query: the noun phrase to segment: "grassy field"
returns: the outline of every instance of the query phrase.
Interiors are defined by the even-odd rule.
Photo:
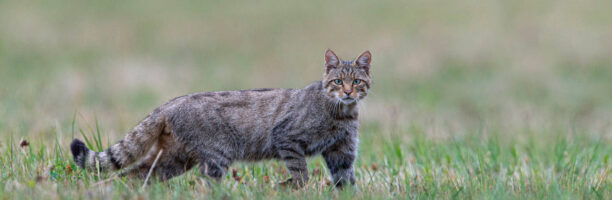
[[[387,198],[410,199],[612,199],[612,13],[612,0],[503,1],[295,1],[186,1],[169,4],[155,1],[10,1],[0,1],[0,199],[138,199],[203,198],[226,199],[301,199],[305,198],[374,199]],[[74,166],[68,143],[74,138],[89,138],[92,148],[102,149],[116,142],[152,110],[173,97],[195,92],[274,87],[297,88],[320,79],[323,72],[323,55],[326,48],[332,48],[341,57],[350,59],[367,49],[373,53],[373,89],[361,108],[360,147],[356,167],[357,185],[339,192],[329,186],[328,173],[321,157],[309,159],[311,182],[300,191],[280,188],[275,184],[289,177],[281,162],[237,163],[220,184],[208,186],[196,170],[166,182],[155,182],[143,187],[143,180],[121,179],[115,174],[86,173]]]

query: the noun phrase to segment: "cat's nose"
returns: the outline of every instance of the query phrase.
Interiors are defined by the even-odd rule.
[[[349,94],[353,91],[351,90],[344,90],[344,93],[347,95],[351,95]]]

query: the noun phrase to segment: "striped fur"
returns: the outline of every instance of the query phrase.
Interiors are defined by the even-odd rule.
[[[121,175],[135,177],[144,177],[150,169],[159,151],[164,150],[154,170],[153,176],[163,180],[177,176],[197,166],[200,171],[215,180],[220,180],[234,161],[256,161],[268,159],[276,159],[284,161],[292,177],[282,184],[301,186],[309,181],[306,158],[310,156],[323,155],[336,186],[341,187],[347,183],[354,184],[354,174],[353,163],[357,156],[358,134],[358,103],[366,96],[371,84],[369,68],[371,58],[370,52],[366,52],[353,61],[342,61],[329,49],[325,58],[325,73],[322,81],[315,82],[302,89],[260,89],[233,91],[197,93],[178,97],[157,108],[119,142],[102,152],[95,152],[89,149],[80,140],[74,140],[71,147],[75,162],[82,168],[89,170],[113,171],[128,168]]]
[[[153,145],[157,140],[162,131],[164,123],[159,114],[154,112],[146,118],[137,126],[123,139],[106,150],[102,152],[95,152],[87,148],[85,144],[77,139],[72,142],[71,147],[75,162],[79,166],[85,169],[94,170],[98,167],[103,171],[114,170],[120,169],[124,166],[128,166],[144,155]]]

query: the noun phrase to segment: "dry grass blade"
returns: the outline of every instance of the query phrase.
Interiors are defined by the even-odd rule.
[[[163,152],[163,148],[162,150],[160,150],[156,157],[156,158],[153,163],[149,171],[143,184],[142,189],[146,188],[148,181],[156,165],[156,164],[158,161],[160,157]]]

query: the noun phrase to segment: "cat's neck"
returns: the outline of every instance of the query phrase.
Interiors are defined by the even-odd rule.
[[[359,115],[358,110],[357,102],[356,101],[350,104],[346,104],[339,102],[331,100],[327,100],[329,101],[326,104],[326,108],[330,115],[336,119],[339,120],[357,120]]]
[[[358,102],[356,101],[350,104],[343,103],[331,98],[327,95],[325,90],[321,81],[310,84],[304,90],[315,90],[321,95],[317,95],[317,98],[321,101],[326,112],[332,117],[337,120],[358,120]]]

